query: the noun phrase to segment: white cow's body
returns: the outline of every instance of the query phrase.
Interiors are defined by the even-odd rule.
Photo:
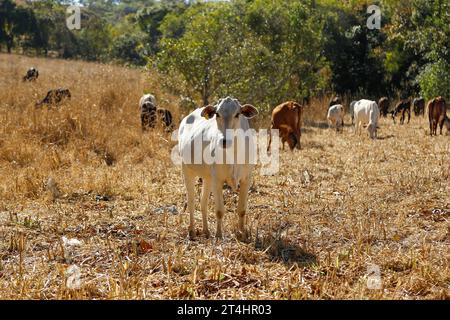
[[[369,100],[363,99],[358,101],[357,101],[354,107],[355,127],[355,135],[357,132],[361,133],[361,129],[363,125],[368,124],[367,128],[369,132],[371,138],[374,139],[377,137],[377,128],[379,116],[380,114],[378,106],[376,102]]]
[[[329,108],[327,116],[327,119],[330,127],[335,126],[338,132],[339,128],[343,127],[344,112],[344,108],[342,105],[338,104],[339,105],[334,105]]]
[[[202,177],[203,186],[201,200],[201,207],[203,222],[203,232],[208,236],[207,210],[210,193],[214,194],[217,223],[216,237],[222,237],[222,218],[224,213],[223,184],[227,183],[235,190],[239,187],[239,200],[237,210],[239,217],[239,230],[244,233],[244,221],[247,205],[247,199],[252,170],[255,164],[251,162],[252,143],[242,144],[237,142],[237,137],[231,134],[238,132],[247,132],[250,128],[247,118],[251,118],[257,114],[256,109],[249,105],[241,106],[237,100],[228,97],[219,101],[217,105],[196,109],[182,120],[179,130],[179,150],[182,161],[182,170],[187,191],[187,199],[190,216],[189,233],[192,239],[195,234],[194,212],[195,182],[196,177]],[[225,152],[232,156],[232,161],[225,161]]]

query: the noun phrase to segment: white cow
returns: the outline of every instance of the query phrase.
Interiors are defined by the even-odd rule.
[[[354,107],[355,127],[355,135],[359,130],[359,135],[361,132],[361,127],[366,124],[368,124],[367,128],[369,132],[371,138],[374,139],[377,137],[377,128],[379,116],[380,114],[378,106],[376,102],[369,100],[364,99],[357,101]]]
[[[203,233],[209,238],[207,215],[209,195],[213,193],[215,201],[215,210],[217,219],[216,238],[222,238],[222,221],[224,213],[223,186],[225,182],[235,190],[239,187],[239,199],[237,209],[239,220],[239,234],[245,237],[244,223],[247,206],[247,200],[249,188],[251,181],[251,173],[255,163],[250,162],[251,153],[256,151],[252,148],[252,143],[238,143],[239,134],[251,132],[248,120],[256,116],[258,112],[256,108],[249,104],[241,105],[237,99],[229,97],[220,100],[215,106],[210,105],[203,108],[196,109],[182,120],[179,130],[179,150],[182,161],[182,170],[187,193],[187,205],[190,216],[189,233],[191,238],[195,238],[194,202],[196,177],[201,177],[203,185],[201,199],[201,206],[203,225]],[[232,155],[232,161],[219,160],[225,153]],[[240,161],[235,158],[243,157]]]
[[[139,103],[139,107],[142,109],[142,108],[146,102],[149,102],[156,107],[156,99],[154,95],[150,94],[144,94],[140,99]]]
[[[351,116],[352,124],[354,123],[354,107],[357,101],[352,101],[350,104],[349,108],[349,112]]]
[[[335,126],[336,127],[336,131],[339,131],[339,128],[343,127],[344,123],[343,121],[344,117],[344,108],[342,105],[338,104],[339,105],[334,105],[329,108],[327,116],[327,119],[330,127]]]

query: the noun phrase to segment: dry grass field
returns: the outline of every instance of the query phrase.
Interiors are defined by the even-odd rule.
[[[224,240],[217,242],[200,236],[193,242],[187,237],[188,215],[184,212],[185,192],[180,168],[171,164],[170,153],[174,143],[162,129],[141,133],[137,102],[145,91],[155,93],[162,106],[172,110],[178,124],[181,115],[177,112],[178,99],[162,91],[157,77],[138,70],[81,62],[37,59],[11,55],[0,55],[0,299],[7,299],[398,299],[450,299],[449,249],[450,185],[450,134],[430,138],[427,118],[413,116],[410,125],[395,125],[388,119],[381,120],[378,140],[372,142],[367,135],[355,136],[348,124],[341,135],[325,127],[325,102],[316,101],[308,108],[302,138],[302,151],[280,152],[281,170],[276,176],[260,176],[257,169],[249,198],[248,225],[252,239],[244,243],[235,239],[236,195],[227,189],[225,197],[227,212],[224,219]],[[72,99],[57,109],[35,109],[34,104],[45,96],[48,89],[67,86],[72,92]],[[368,289],[368,270],[372,264],[381,271],[382,289]],[[21,78],[29,66],[37,66],[40,76],[36,83],[22,83]],[[73,264],[80,268],[79,284],[68,271]],[[260,120],[252,125],[267,127],[270,117],[260,113]],[[65,244],[63,237],[81,241],[75,245]],[[211,230],[215,224],[215,215],[210,204]]]

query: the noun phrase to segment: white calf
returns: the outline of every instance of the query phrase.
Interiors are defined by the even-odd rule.
[[[222,221],[224,213],[223,186],[225,182],[235,190],[239,187],[239,199],[237,209],[239,217],[239,230],[241,235],[245,236],[244,222],[247,206],[247,200],[251,177],[251,173],[254,165],[250,160],[253,151],[251,142],[242,144],[238,143],[239,134],[248,134],[250,130],[248,119],[252,118],[258,114],[257,108],[247,104],[242,106],[238,100],[228,97],[220,100],[216,105],[197,109],[183,119],[179,129],[179,150],[182,160],[182,170],[187,191],[187,204],[190,217],[189,234],[192,239],[195,235],[194,204],[196,177],[201,177],[203,185],[201,199],[201,206],[203,225],[203,232],[208,238],[209,234],[207,218],[207,210],[210,193],[213,192],[215,201],[215,210],[217,219],[216,238],[222,238]],[[224,153],[232,155],[232,161],[224,160]]]
[[[377,128],[379,116],[380,114],[378,106],[375,101],[367,100],[364,99],[357,102],[354,107],[355,127],[355,135],[359,130],[359,135],[361,132],[361,128],[364,124],[368,124],[367,128],[369,132],[371,138],[374,139],[377,137]]]
[[[327,116],[327,119],[330,127],[335,126],[336,127],[336,131],[339,131],[339,128],[343,127],[344,123],[343,121],[344,117],[344,108],[342,105],[338,104],[339,105],[334,105],[329,108]]]

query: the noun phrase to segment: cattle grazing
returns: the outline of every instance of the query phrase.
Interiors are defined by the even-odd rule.
[[[413,101],[413,108],[415,116],[419,116],[420,115],[424,116],[425,110],[425,99],[421,97],[417,98],[416,97]]]
[[[172,130],[173,128],[173,118],[171,113],[169,110],[162,108],[157,108],[157,118],[158,118],[160,123],[161,123],[165,126],[167,130]]]
[[[397,115],[401,113],[400,124],[404,124],[405,119],[405,115],[407,112],[408,116],[408,123],[410,122],[411,114],[410,106],[412,102],[408,99],[403,99],[397,103],[393,111],[392,112],[392,118],[395,125],[395,120],[397,116]]]
[[[430,131],[430,135],[437,135],[437,128],[439,124],[440,129],[440,133],[442,136],[442,130],[446,117],[446,112],[447,106],[445,101],[443,97],[439,96],[429,101],[428,106],[429,117]]]
[[[57,89],[53,89],[48,91],[46,97],[41,101],[36,104],[37,108],[43,105],[52,105],[50,106],[58,105],[65,100],[71,98],[71,94],[69,90],[70,89],[63,88],[59,88]]]
[[[334,126],[335,126],[337,132],[341,128],[343,128],[344,124],[343,120],[344,118],[344,107],[341,105],[334,105],[329,108],[327,118],[329,125],[329,127]]]
[[[273,109],[272,113],[271,124],[271,129],[278,129],[284,149],[285,142],[287,142],[291,150],[297,147],[300,150],[301,127],[302,115],[302,111],[303,107],[296,102],[292,101],[288,101],[279,105]],[[269,131],[269,142],[267,150],[270,149],[272,137]]]
[[[379,109],[380,113],[383,117],[387,117],[388,112],[390,103],[388,97],[383,97],[379,99],[378,104]]]
[[[357,100],[353,101],[352,101],[349,106],[349,111],[351,118],[351,122],[353,126],[354,120],[354,107],[357,101]]]
[[[156,99],[153,95],[149,94],[144,94],[140,99],[139,103],[141,122],[141,127],[144,132],[147,128],[154,128],[156,121]]]
[[[363,99],[358,101],[355,105],[354,113],[355,115],[355,135],[358,131],[361,135],[361,130],[364,124],[368,124],[367,129],[370,135],[370,138],[375,139],[377,136],[377,129],[378,121],[380,114],[378,106],[375,101]]]
[[[223,196],[223,186],[225,182],[235,190],[239,189],[239,198],[237,207],[239,235],[245,237],[245,218],[247,207],[247,200],[254,164],[249,161],[252,150],[250,143],[237,143],[240,134],[251,132],[248,120],[256,116],[258,112],[256,108],[249,104],[241,105],[237,99],[229,97],[219,100],[217,104],[197,109],[192,112],[182,120],[179,130],[179,150],[181,158],[182,171],[187,192],[187,207],[190,215],[189,236],[193,239],[196,234],[194,214],[195,208],[194,204],[196,177],[200,177],[202,182],[201,208],[203,224],[203,233],[209,237],[207,214],[209,195],[213,193],[217,220],[216,227],[216,238],[222,238],[222,221],[225,210]],[[224,152],[231,153],[234,159],[239,158],[244,161],[220,161],[220,157]]]
[[[23,81],[36,81],[39,76],[39,73],[37,69],[33,67],[31,67],[31,68],[27,70],[26,74],[23,78]]]
[[[162,108],[157,108],[156,99],[153,95],[149,94],[144,94],[141,98],[139,102],[141,121],[141,126],[143,131],[145,131],[149,128],[154,128],[157,123],[162,123],[168,130],[172,129],[173,125],[173,118],[171,113],[169,110]]]

